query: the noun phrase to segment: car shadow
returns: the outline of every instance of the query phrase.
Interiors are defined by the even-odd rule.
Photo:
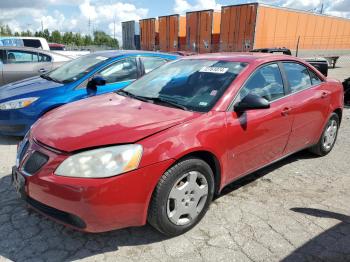
[[[100,254],[116,251],[122,246],[135,246],[158,242],[167,238],[159,233],[150,226],[136,227],[95,234],[82,232],[71,229],[52,221],[36,212],[27,209],[23,200],[18,199],[15,191],[12,187],[10,174],[0,178],[0,258],[2,256],[13,261],[69,261],[81,259]]]
[[[311,216],[322,218],[334,219],[341,222],[320,234],[303,245],[294,251],[292,253],[282,260],[283,262],[310,261],[332,261],[336,262],[341,261],[350,261],[350,216],[329,211],[311,208],[291,208],[292,211]]]
[[[20,140],[21,142],[22,137],[10,136],[6,136],[0,135],[0,145],[15,145],[19,143]]]
[[[216,200],[217,199],[230,193],[242,187],[250,184],[270,173],[279,168],[290,163],[305,159],[316,158],[317,156],[306,150],[303,150],[277,162],[259,170],[243,177],[238,179],[230,184],[223,188],[220,194],[221,195],[216,196]]]

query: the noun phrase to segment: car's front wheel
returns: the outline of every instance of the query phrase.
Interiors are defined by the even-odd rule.
[[[323,156],[328,154],[332,149],[333,148],[337,138],[339,126],[340,126],[340,121],[339,117],[336,113],[332,113],[321,136],[321,137],[317,144],[310,148],[310,151],[320,156]]]
[[[174,236],[182,234],[195,226],[200,221],[207,211],[214,194],[214,181],[212,169],[205,161],[197,158],[193,158],[183,160],[172,167],[165,172],[158,183],[153,194],[149,210],[148,219],[150,224],[164,234],[170,236]]]

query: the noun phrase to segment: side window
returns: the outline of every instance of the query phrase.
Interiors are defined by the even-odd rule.
[[[124,81],[137,79],[137,70],[136,59],[134,58],[127,58],[116,62],[100,71],[98,74],[99,75],[106,79],[106,83],[112,83]]]
[[[24,63],[31,63],[38,62],[38,54],[33,52],[23,51],[9,50],[7,53],[7,63],[11,64]]]
[[[157,57],[141,57],[141,60],[144,66],[145,72],[146,74],[151,71],[160,66],[166,63],[167,61],[167,60]]]
[[[241,89],[238,96],[238,101],[241,101],[246,95],[250,94],[254,94],[264,98],[268,100],[268,101],[272,101],[282,97],[285,95],[284,91],[284,87],[282,78],[281,73],[277,64],[270,64],[260,68],[256,70]]]
[[[5,53],[4,50],[0,50],[0,65],[4,63],[4,57]]]
[[[289,62],[285,62],[283,63],[291,91],[293,93],[306,89],[312,86],[310,77],[309,72],[309,70],[304,66],[300,64],[296,63]]]
[[[36,39],[23,39],[24,46],[27,47],[38,48],[42,48],[40,40]]]
[[[322,81],[313,71],[309,70],[309,72],[311,79],[312,85],[317,85],[321,83],[322,83]]]
[[[51,62],[51,57],[47,55],[39,53],[39,62]]]

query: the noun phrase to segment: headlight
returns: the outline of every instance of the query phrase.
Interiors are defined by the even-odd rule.
[[[23,108],[28,106],[34,102],[39,98],[37,97],[28,97],[30,98],[26,98],[9,101],[5,102],[0,104],[0,110],[7,110]]]
[[[142,154],[142,146],[135,144],[113,146],[79,153],[68,158],[62,162],[56,170],[54,174],[61,176],[91,178],[101,178],[115,176],[138,168]]]

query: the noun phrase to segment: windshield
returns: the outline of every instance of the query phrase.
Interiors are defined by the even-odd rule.
[[[109,58],[96,54],[91,55],[87,55],[76,59],[64,64],[61,66],[45,75],[46,77],[58,82],[65,83],[69,83],[78,80],[85,75],[95,68],[95,66],[103,62]]]
[[[160,68],[156,69],[122,90],[130,94],[135,98],[143,98],[155,102],[160,101],[162,102],[167,101],[174,105],[185,108],[187,110],[202,112],[207,112],[212,108],[228,87],[246,65],[245,63],[237,62],[191,59],[192,60],[185,59],[164,65]]]

